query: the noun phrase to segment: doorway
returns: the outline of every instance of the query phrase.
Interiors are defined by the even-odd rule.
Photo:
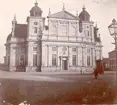
[[[64,70],[68,70],[68,60],[62,60],[62,69]]]

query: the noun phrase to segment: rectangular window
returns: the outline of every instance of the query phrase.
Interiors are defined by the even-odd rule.
[[[56,51],[56,47],[52,47],[52,51]]]
[[[24,65],[24,55],[21,55],[20,58],[20,66],[23,65]]]
[[[37,33],[37,27],[34,27],[34,33]]]
[[[62,25],[61,28],[61,32],[62,36],[67,36],[67,26],[66,25]]]
[[[71,32],[72,30],[72,36],[75,36],[76,34],[76,28],[77,27],[73,26]]]
[[[75,52],[76,52],[76,48],[72,48],[72,51]]]
[[[56,25],[53,25],[52,30],[53,34],[56,34],[57,30],[57,29]]]
[[[90,56],[87,56],[87,66],[90,66]]]
[[[111,64],[111,59],[110,61],[110,66]]]
[[[33,47],[33,51],[37,51],[37,47]]]
[[[37,66],[37,54],[33,54],[33,66]]]
[[[25,48],[21,47],[21,53],[24,53],[24,49]]]
[[[20,58],[20,60],[24,60],[24,55],[21,55]]]
[[[90,49],[87,49],[87,53],[91,54],[90,53]]]
[[[76,66],[76,55],[72,55],[72,65],[75,66]]]
[[[52,66],[56,66],[56,54],[52,54]]]

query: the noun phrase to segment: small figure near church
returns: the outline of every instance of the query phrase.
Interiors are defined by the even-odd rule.
[[[104,69],[102,60],[98,59],[100,60],[96,60],[96,68],[94,70],[94,74],[96,80],[99,74],[103,74],[104,73]]]

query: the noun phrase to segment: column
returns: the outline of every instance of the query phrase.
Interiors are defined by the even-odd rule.
[[[96,61],[96,51],[94,48],[94,54],[95,52],[94,57],[94,61]],[[94,64],[94,68],[96,66],[96,62]]]
[[[84,51],[83,53],[84,48],[82,46],[82,66],[84,66],[84,53],[83,55]]]
[[[69,47],[68,45],[68,70],[69,70],[70,58]]]
[[[47,44],[47,68],[49,65],[49,46]]]
[[[32,59],[34,58],[32,57],[33,54],[31,50],[31,46],[30,45],[28,45],[28,66],[33,66],[33,60]],[[32,61],[32,62],[31,61]]]
[[[59,60],[58,51],[58,46],[56,46],[56,50],[57,48],[56,52],[57,62],[57,66],[56,64],[57,68],[59,64],[58,65]]]
[[[46,46],[44,44],[42,47],[42,66],[43,66],[47,65],[45,64],[47,60],[46,57]],[[39,54],[38,53],[38,55],[39,55]],[[39,57],[38,56],[38,58],[39,58]],[[39,59],[38,60],[39,62]]]
[[[100,59],[102,59],[102,50],[100,48]]]
[[[78,66],[78,47],[76,47],[76,66]]]
[[[68,39],[69,41],[69,37],[71,33],[70,32],[71,28],[70,30],[70,22],[68,22]]]
[[[93,36],[92,31],[92,25],[90,25],[90,31],[91,41],[92,43],[92,34]]]
[[[47,41],[49,39],[50,31],[50,26],[49,17],[48,20],[48,32]]]
[[[93,58],[94,58],[93,55],[93,48],[91,48],[91,65],[93,68],[93,61],[94,63]]]
[[[79,26],[77,25],[79,25],[77,21],[76,24],[76,37],[77,37],[76,41],[78,41],[78,36],[79,38],[78,34],[79,36]]]
[[[12,45],[11,44],[10,51],[10,71],[15,71],[17,70],[13,67],[17,66],[15,64],[16,60],[15,56],[16,58],[16,54],[15,47]]]
[[[95,49],[95,59],[96,61],[97,57],[96,51],[97,52]]]
[[[86,60],[87,62],[86,55],[86,47],[83,47],[83,57],[84,67],[86,67]]]
[[[33,66],[33,55],[31,47],[32,49],[32,47],[30,43],[28,41],[27,50],[27,64],[26,71],[29,72],[27,71],[32,71],[32,67],[30,66]]]

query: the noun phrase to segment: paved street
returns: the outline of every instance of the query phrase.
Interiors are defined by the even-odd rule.
[[[56,104],[58,105],[67,105],[66,102],[70,102],[71,103],[75,101],[77,103],[75,104],[67,104],[70,105],[78,105],[78,103],[84,103],[84,101],[81,101],[80,96],[85,97],[83,96],[87,96],[83,93],[85,92],[87,93],[87,89],[92,88],[91,90],[96,89],[98,89],[94,91],[98,93],[106,90],[106,87],[108,83],[110,87],[115,85],[115,73],[105,73],[104,75],[100,75],[97,80],[95,79],[94,78],[92,74],[81,74],[83,75],[72,73],[73,74],[67,73],[24,73],[6,72],[0,72],[0,99],[1,101],[5,100],[5,101],[14,104],[12,105],[17,105],[21,102],[26,100],[31,103],[33,103],[30,105],[55,105],[56,102],[60,104]],[[99,103],[102,101],[93,101],[95,100],[91,101],[95,104],[95,103]],[[91,91],[87,94],[94,94],[95,93],[90,93]],[[76,92],[81,92],[80,95]]]

